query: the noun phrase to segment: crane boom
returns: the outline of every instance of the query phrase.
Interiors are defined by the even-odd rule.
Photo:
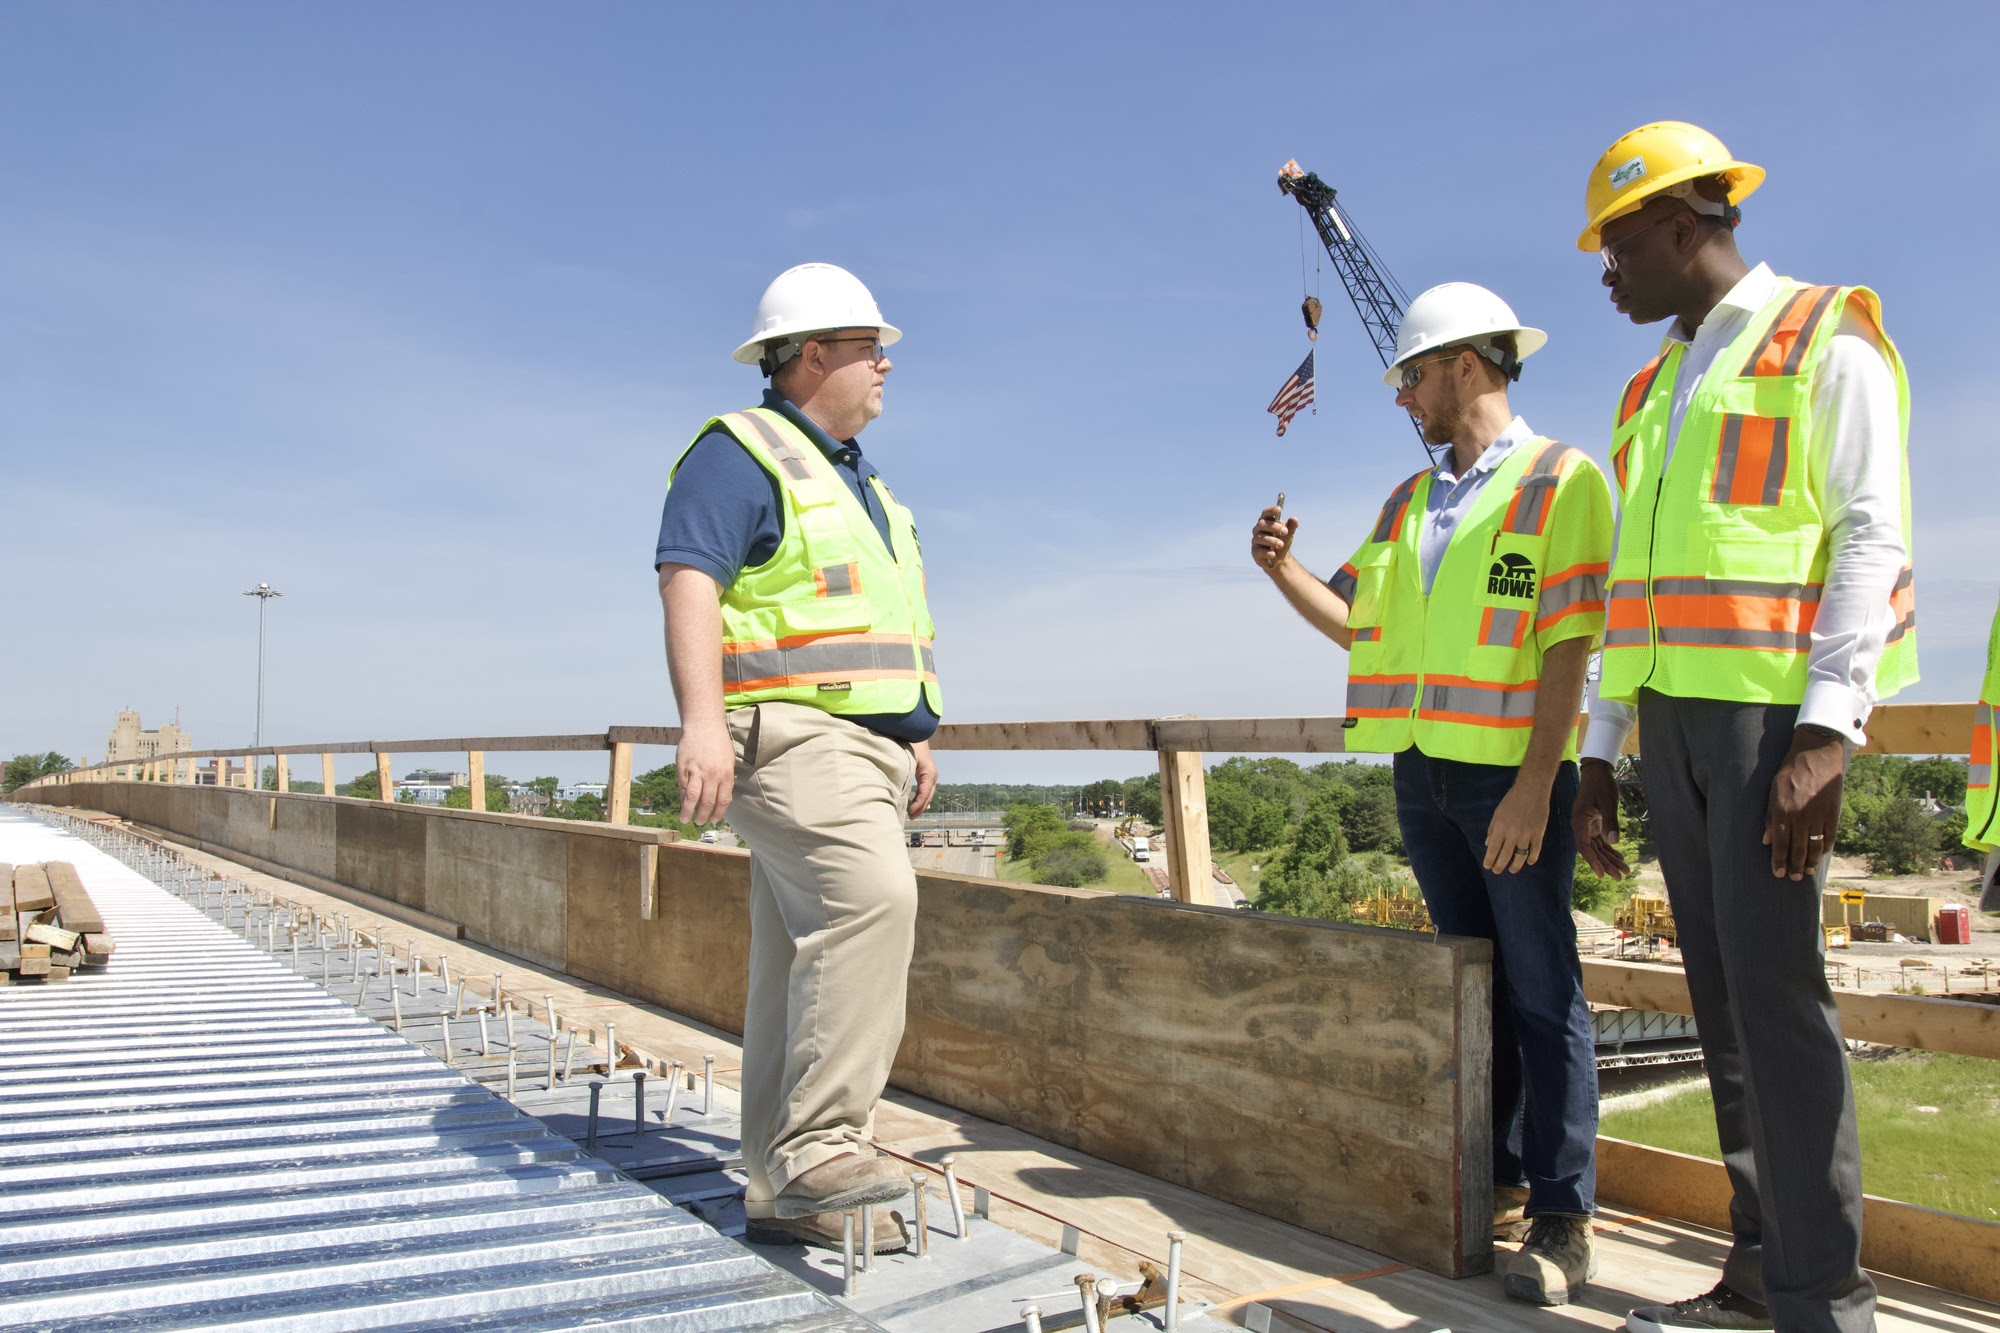
[[[1292,160],[1281,171],[1277,182],[1281,191],[1294,197],[1309,217],[1344,286],[1384,367],[1391,363],[1407,297],[1399,285],[1384,270],[1372,248],[1347,219],[1337,203],[1337,192],[1314,173],[1305,172]]]

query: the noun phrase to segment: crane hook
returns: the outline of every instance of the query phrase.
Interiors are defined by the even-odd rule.
[[[1307,328],[1309,340],[1316,340],[1323,309],[1321,301],[1316,296],[1307,296],[1302,300],[1301,311]]]

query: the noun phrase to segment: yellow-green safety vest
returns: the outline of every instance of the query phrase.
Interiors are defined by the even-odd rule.
[[[2000,772],[2000,696],[2000,609],[1997,609],[1990,633],[1987,669],[1975,711],[1966,800],[1967,825],[1963,840],[1969,846],[1986,849],[2000,847],[2000,801],[1995,800],[2000,788],[1996,783],[1996,772]]]
[[[771,700],[805,704],[839,715],[908,713],[923,698],[934,713],[943,714],[932,647],[935,630],[927,605],[921,549],[912,513],[897,502],[878,476],[869,478],[887,516],[892,545],[886,548],[869,514],[813,441],[777,410],[751,408],[712,419],[695,437],[725,430],[777,479],[783,499],[783,536],[777,549],[763,565],[745,569],[719,594],[722,620],[724,704],[728,710]]]
[[[1446,548],[1429,596],[1423,592],[1418,542],[1434,473],[1428,469],[1402,482],[1383,507],[1371,535],[1328,584],[1349,606],[1348,626],[1353,630],[1347,692],[1347,750],[1395,753],[1413,745],[1433,758],[1499,765],[1520,765],[1532,731],[1543,652],[1558,641],[1601,633],[1612,534],[1610,490],[1595,463],[1576,450],[1537,436],[1502,460]],[[1574,727],[1568,730],[1565,758],[1576,757]],[[1564,520],[1550,521],[1560,506]]]
[[[1684,413],[1671,461],[1667,459],[1667,430],[1685,345],[1672,339],[1626,386],[1617,410],[1611,449],[1621,512],[1604,643],[1600,696],[1630,702],[1642,685],[1667,695],[1795,705],[1804,700],[1810,639],[1828,562],[1823,514],[1807,456],[1814,429],[1812,390],[1817,367],[1850,302],[1874,325],[1876,343],[1897,378],[1902,466],[1902,529],[1907,556],[1911,529],[1907,457],[1909,390],[1903,363],[1883,329],[1878,298],[1866,288],[1817,286],[1780,278],[1781,289],[1714,360]],[[1896,621],[1876,671],[1875,694],[1886,699],[1917,679],[1913,573],[1906,564],[1890,598]]]

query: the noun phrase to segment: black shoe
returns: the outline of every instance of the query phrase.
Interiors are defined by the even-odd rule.
[[[1774,1330],[1775,1326],[1765,1305],[1749,1299],[1721,1282],[1705,1295],[1665,1305],[1636,1308],[1627,1315],[1626,1327],[1629,1333],[1671,1333],[1675,1330]]]

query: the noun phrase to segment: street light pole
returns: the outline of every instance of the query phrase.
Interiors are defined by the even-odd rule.
[[[259,601],[259,626],[256,717],[254,745],[261,748],[264,713],[265,620],[266,609],[271,598],[284,596],[281,592],[270,587],[268,583],[261,582],[256,588],[245,591],[243,595],[257,597]]]

